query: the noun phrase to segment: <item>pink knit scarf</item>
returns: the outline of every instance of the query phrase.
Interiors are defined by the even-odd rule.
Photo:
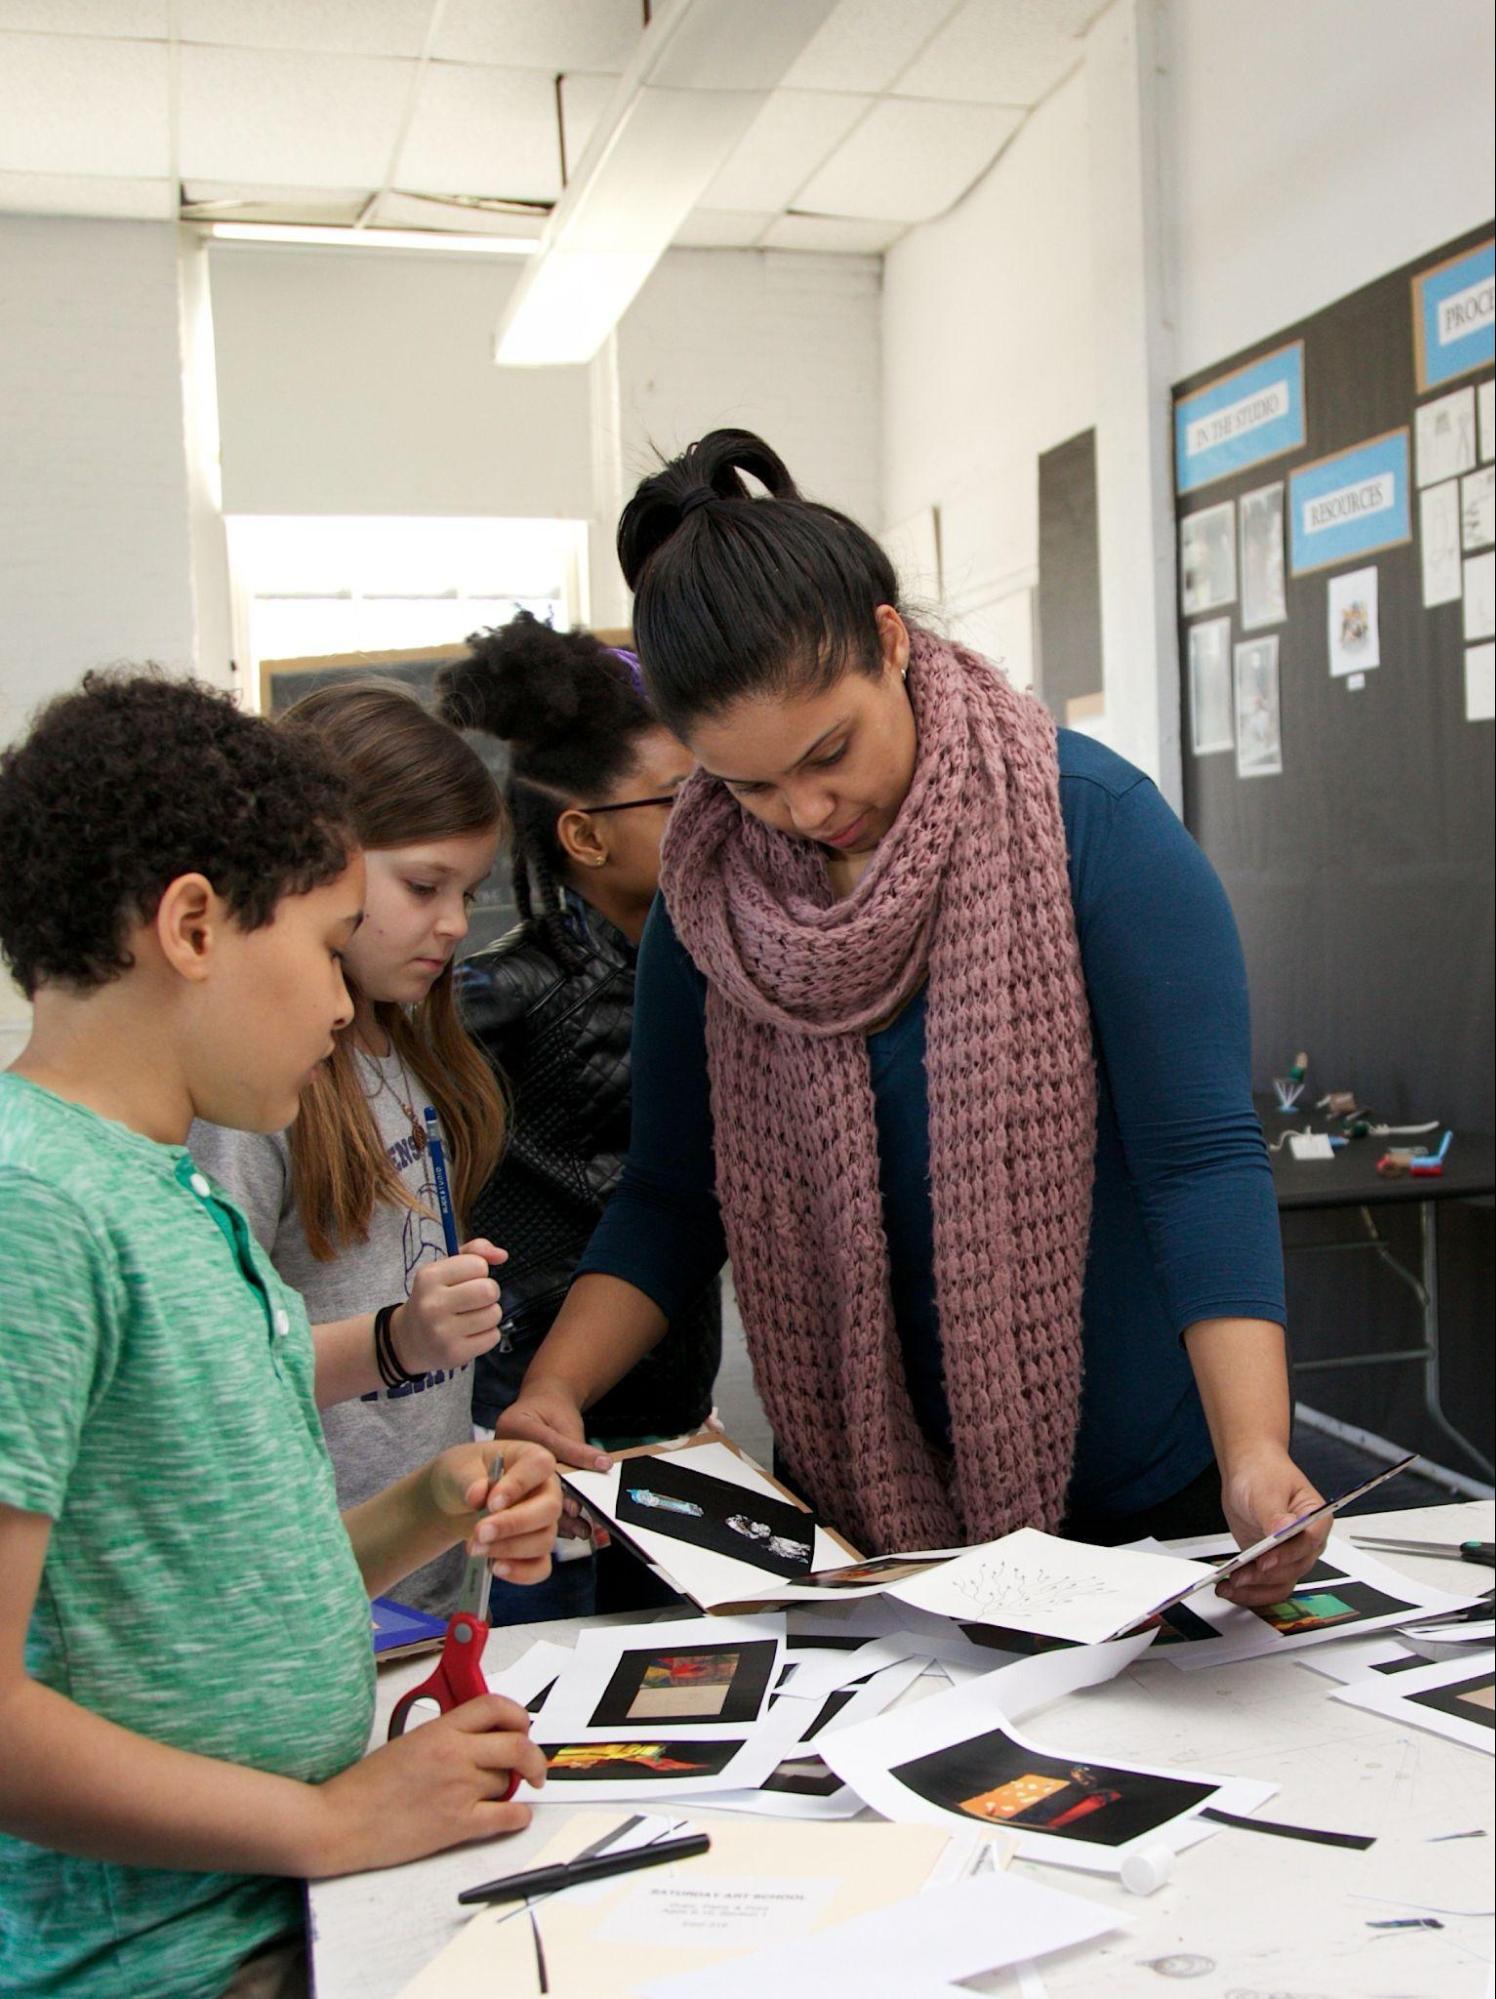
[[[915,777],[898,817],[851,896],[834,901],[820,851],[747,815],[723,786],[699,773],[684,788],[666,837],[661,885],[680,937],[708,982],[706,1025],[716,1139],[717,1189],[757,1384],[778,1442],[821,1516],[872,1552],[991,1539],[1024,1524],[1055,1528],[1070,1474],[1081,1372],[1079,1320],[1093,1178],[1095,1094],[1088,1012],[1069,893],[1053,725],[1044,710],[979,657],[916,630],[908,682],[919,734]],[[954,1452],[950,1460],[927,1442],[912,1411],[892,1309],[867,1038],[927,981],[927,1069],[936,1295]]]

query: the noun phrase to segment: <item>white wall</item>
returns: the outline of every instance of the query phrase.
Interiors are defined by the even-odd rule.
[[[1480,0],[1195,0],[1116,0],[1089,37],[1085,62],[1114,70],[1123,15],[1141,22],[1158,55],[1142,169],[1153,173],[1158,266],[1142,269],[1150,246],[1138,240],[1136,286],[1168,333],[1170,380],[1224,357],[1491,216],[1493,14]],[[979,186],[948,216],[911,232],[887,255],[884,285],[884,521],[898,521],[927,504],[940,507],[947,597],[956,610],[1037,571],[1037,454],[1099,420],[1115,328],[1115,297],[1095,280],[1119,246],[1093,241],[1094,191],[1139,172],[1140,156],[1111,157],[1093,109],[1115,82],[1079,73],[1056,88]],[[1166,610],[1141,665],[1135,656],[1105,662],[1111,695],[1125,689],[1128,715],[1146,711],[1152,742],[1122,745],[1167,783],[1167,700],[1138,680],[1172,671],[1173,618]],[[1169,495],[1143,487],[1103,495],[1102,538],[1108,540],[1108,508],[1166,509]],[[1140,366],[1134,399],[1151,392]],[[1115,410],[1119,385],[1110,380],[1105,401]]]
[[[586,518],[591,510],[586,369],[500,370],[492,362],[493,333],[517,270],[499,259],[214,243],[211,262],[225,509],[232,513],[523,516]]]
[[[226,659],[223,600],[212,596],[212,567],[200,607],[193,573],[203,542],[194,540],[205,419],[198,408],[189,427],[187,401],[200,384],[199,300],[184,277],[175,225],[30,218],[0,215],[0,435],[5,441],[0,494],[0,743],[19,735],[33,709],[99,664],[151,661],[184,672],[200,657],[211,676],[222,678]],[[0,975],[0,1067],[11,1058],[23,1032],[27,1012],[10,982]]]
[[[759,433],[778,451],[803,489],[876,529],[880,523],[880,272],[877,258],[723,250],[679,250],[666,255],[619,326],[616,343],[620,462],[627,491],[659,462],[714,428],[743,428]]]

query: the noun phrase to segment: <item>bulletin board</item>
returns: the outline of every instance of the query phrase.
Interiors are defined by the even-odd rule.
[[[1431,1118],[1486,1131],[1493,1127],[1493,515],[1493,230],[1489,226],[1449,244],[1178,385],[1173,396],[1185,820],[1222,876],[1241,928],[1252,986],[1255,1082],[1264,1089],[1302,1047],[1311,1053],[1311,1095],[1345,1087],[1394,1120]]]

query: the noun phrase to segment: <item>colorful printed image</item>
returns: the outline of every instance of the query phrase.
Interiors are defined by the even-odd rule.
[[[1265,1607],[1257,1607],[1254,1613],[1283,1637],[1356,1624],[1367,1619],[1407,1610],[1411,1608],[1367,1583],[1346,1578],[1325,1564],[1317,1564],[1288,1600]]]
[[[741,1725],[758,1719],[777,1652],[772,1639],[737,1645],[696,1647],[667,1651],[640,1650],[623,1653],[589,1722],[592,1727],[615,1728],[638,1724],[701,1722]]]
[[[549,1782],[616,1780],[624,1781],[657,1778],[663,1783],[673,1779],[718,1775],[744,1745],[740,1739],[717,1742],[675,1741],[667,1743],[643,1741],[590,1742],[541,1745],[546,1760]]]
[[[1488,1729],[1496,1730],[1496,1682],[1487,1670],[1446,1686],[1407,1695],[1412,1703]]]
[[[669,1457],[624,1460],[615,1517],[625,1527],[636,1527],[750,1564],[785,1578],[804,1576],[812,1566],[814,1517],[788,1502],[758,1493],[673,1462]]]
[[[1095,1764],[1076,1763],[1022,1746],[999,1729],[894,1768],[893,1774],[920,1797],[958,1816],[1109,1848],[1118,1848],[1193,1809],[1215,1794],[1213,1785]]]

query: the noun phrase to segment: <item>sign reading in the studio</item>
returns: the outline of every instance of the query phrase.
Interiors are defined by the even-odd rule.
[[[1496,360],[1496,243],[1489,242],[1416,276],[1412,282],[1417,384],[1422,393]]]
[[[1407,426],[1312,463],[1290,474],[1291,568],[1298,575],[1410,540],[1409,434]]]
[[[1177,491],[1186,493],[1258,463],[1304,446],[1305,440],[1303,405],[1303,342],[1296,341],[1192,393],[1175,405]]]

